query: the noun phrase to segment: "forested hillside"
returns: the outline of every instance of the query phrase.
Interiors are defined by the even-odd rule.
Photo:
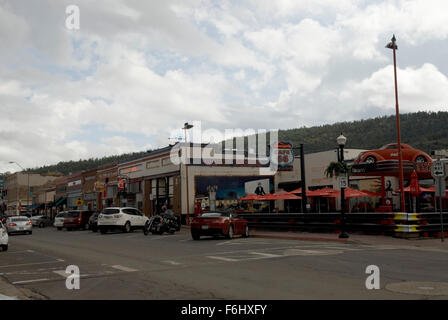
[[[396,120],[394,115],[370,119],[351,122],[345,122],[315,127],[284,130],[279,131],[279,140],[284,141],[289,141],[296,146],[303,142],[305,151],[307,153],[327,150],[336,147],[336,138],[342,132],[347,138],[346,148],[374,149],[396,141]],[[401,138],[402,142],[429,153],[435,149],[448,149],[448,112],[434,112],[430,113],[424,112],[417,113],[403,114],[400,116]]]
[[[346,148],[374,149],[386,144],[396,141],[396,121],[394,116],[386,116],[376,118],[314,127],[283,130],[279,130],[279,140],[291,142],[295,147],[303,142],[305,151],[309,153],[328,150],[336,147],[336,137],[342,132],[347,138]],[[429,153],[435,149],[448,149],[448,112],[419,112],[400,115],[402,142]],[[136,152],[134,153],[98,158],[93,158],[85,160],[60,162],[54,165],[31,169],[31,171],[38,173],[58,173],[66,174],[92,169],[103,165],[138,158],[147,152]]]

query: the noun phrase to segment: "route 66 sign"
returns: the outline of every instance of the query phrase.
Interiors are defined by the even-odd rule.
[[[294,162],[293,148],[291,143],[287,142],[278,142],[274,144],[273,145],[271,149],[272,150],[270,158],[271,162],[275,164],[280,168],[282,168],[288,170],[292,170],[293,160]]]

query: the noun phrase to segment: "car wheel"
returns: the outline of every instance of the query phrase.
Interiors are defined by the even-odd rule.
[[[249,237],[249,228],[247,224],[245,230],[245,231],[242,236],[243,237],[245,238]]]
[[[102,234],[106,234],[107,233],[107,229],[105,228],[98,228],[100,229],[100,233]]]
[[[28,234],[31,235],[32,233],[32,231],[29,231]]]
[[[89,230],[89,223],[86,223],[84,226],[84,230]]]
[[[62,227],[57,227],[57,230],[60,231],[62,230]]]
[[[92,227],[92,231],[95,232],[97,232],[97,228],[96,227]]]
[[[3,251],[7,251],[8,249],[8,245],[2,245],[2,249]]]
[[[191,232],[191,233],[193,240],[200,240],[200,234],[196,232]]]
[[[368,156],[367,158],[366,156],[365,162],[368,163],[375,163],[377,161],[375,157],[373,156]]]
[[[234,232],[233,225],[230,225],[229,230],[227,236],[228,239],[232,239],[233,237]]]
[[[39,228],[44,228],[44,224],[42,223],[40,223],[39,226]]]
[[[125,233],[129,233],[131,230],[131,225],[129,221],[127,221],[124,227],[124,231]]]
[[[423,156],[420,155],[416,157],[415,162],[418,163],[422,163],[427,162],[427,159]]]

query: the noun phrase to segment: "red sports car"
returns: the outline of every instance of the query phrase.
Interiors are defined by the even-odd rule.
[[[230,239],[235,235],[241,235],[248,238],[249,234],[248,224],[247,220],[237,217],[236,213],[220,212],[206,212],[194,218],[191,223],[191,235],[194,240],[199,240],[201,236],[214,236],[223,235]]]
[[[398,146],[395,142],[391,144],[388,144],[379,149],[375,150],[371,150],[360,153],[354,162],[355,164],[362,163],[374,163],[378,161],[391,160],[398,160]],[[402,159],[405,160],[419,163],[426,162],[431,163],[432,161],[431,157],[427,154],[421,150],[415,149],[410,146],[406,144],[401,143],[402,155]]]

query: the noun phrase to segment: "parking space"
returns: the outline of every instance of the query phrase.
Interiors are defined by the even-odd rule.
[[[105,235],[88,231],[59,231],[53,228],[35,229],[31,236],[11,236],[9,251],[0,253],[0,275],[16,286],[26,288],[51,298],[81,299],[86,298],[98,299],[120,298],[121,294],[138,299],[142,296],[148,298],[208,298],[257,297],[267,278],[276,288],[271,296],[286,296],[287,292],[293,297],[305,294],[299,285],[313,286],[321,274],[331,278],[334,282],[334,291],[343,279],[359,290],[364,290],[365,266],[371,264],[380,264],[386,260],[395,262],[381,267],[391,276],[390,281],[405,276],[399,271],[402,259],[407,259],[410,272],[404,275],[410,279],[415,279],[422,261],[438,259],[438,265],[448,263],[436,249],[431,249],[379,244],[375,245],[251,237],[230,239],[205,237],[198,241],[192,240],[189,229],[183,229],[173,235],[144,235],[139,229],[130,233],[112,232]],[[82,286],[82,290],[74,292],[66,289],[65,282],[67,276],[66,269],[70,264],[79,267]],[[421,276],[420,281],[434,281],[434,275]],[[242,278],[252,282],[249,288],[239,283]],[[289,284],[281,291],[277,281],[283,281]],[[244,291],[225,289],[228,283]],[[414,250],[410,256],[406,250]],[[277,277],[270,277],[274,271]],[[114,286],[120,286],[119,292]]]
[[[65,280],[70,274],[65,271],[68,265],[76,264],[82,271],[80,277],[85,279],[97,277],[102,277],[120,274],[121,273],[136,272],[139,270],[120,265],[94,264],[79,263],[79,261],[71,261],[55,257],[33,250],[14,250],[8,251],[8,256],[1,260],[0,267],[0,276],[4,277],[11,283],[15,285],[22,285],[33,284],[42,282],[61,281]]]

